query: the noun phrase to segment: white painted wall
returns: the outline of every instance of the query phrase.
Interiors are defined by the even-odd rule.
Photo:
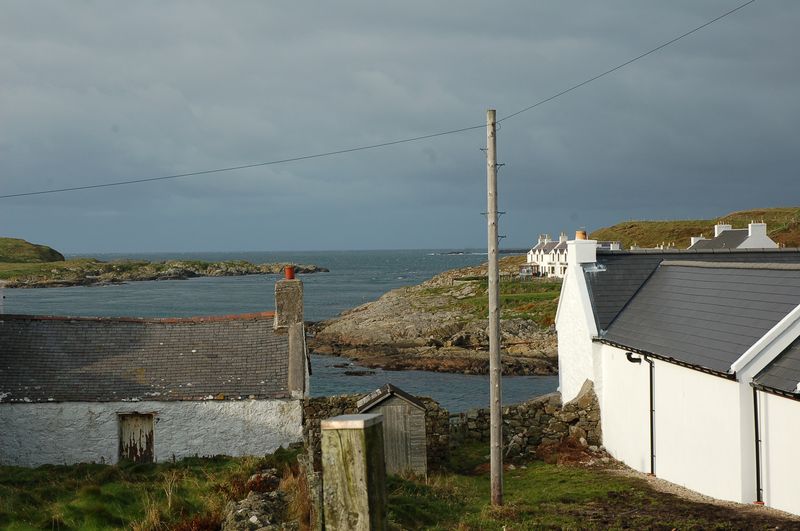
[[[742,430],[739,396],[740,386],[738,382],[711,375],[669,363],[656,360],[655,374],[656,460],[656,475],[661,478],[713,497],[726,500],[750,503],[753,498],[743,499],[742,464],[749,457],[742,452],[740,435]]]
[[[800,426],[800,401],[794,400],[759,391],[761,433],[762,483],[764,501],[769,506],[796,514],[800,514],[800,461],[800,453],[798,453],[798,430]]]
[[[559,383],[563,403],[567,403],[576,397],[585,381],[589,379],[596,383],[592,340],[597,334],[585,279],[581,269],[570,267],[563,282],[556,319],[556,329],[558,337]]]
[[[574,240],[567,242],[568,267],[562,286],[556,315],[555,324],[558,337],[559,385],[563,403],[567,403],[576,397],[585,381],[590,380],[595,383],[595,390],[600,398],[602,391],[601,359],[599,355],[599,346],[592,343],[598,332],[582,265],[595,263],[597,246],[595,240]]]
[[[154,446],[156,462],[192,456],[231,455],[265,455],[284,445],[302,440],[302,408],[300,400],[246,400],[242,401],[209,401],[73,403],[29,403],[0,405],[0,464],[26,466],[88,462],[116,463],[118,456],[118,414],[128,412],[155,413]]]
[[[638,364],[627,361],[624,351],[608,345],[601,345],[600,354],[603,358],[602,371],[604,382],[602,394],[598,394],[601,408],[601,421],[603,436],[603,445],[612,456],[638,471],[650,473],[649,389],[649,365],[643,360]]]

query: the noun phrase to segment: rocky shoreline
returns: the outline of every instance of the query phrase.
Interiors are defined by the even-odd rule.
[[[215,262],[174,260],[161,262],[154,262],[130,260],[107,262],[90,259],[77,259],[55,264],[51,263],[36,271],[26,271],[18,275],[5,278],[5,288],[36,288],[105,285],[141,281],[166,280],[182,280],[200,277],[218,277],[266,274],[282,274],[286,266],[294,265],[296,273],[301,274],[328,272],[326,268],[314,265],[303,265],[280,263],[271,263],[255,264],[245,261],[229,261]]]
[[[377,300],[348,311],[333,319],[313,324],[310,328],[309,348],[317,354],[343,356],[351,359],[366,367],[378,367],[387,370],[419,369],[432,371],[471,374],[488,374],[488,322],[479,303],[485,298],[485,282],[480,279],[487,273],[484,266],[447,271],[419,285],[390,291]],[[518,310],[505,304],[501,324],[503,373],[509,375],[544,375],[557,373],[557,352],[556,337],[549,318],[537,320],[521,317]],[[516,274],[523,257],[508,257],[501,260],[501,272],[511,288],[519,283]],[[524,287],[533,293],[549,281],[534,281]],[[555,295],[541,303],[554,311],[558,286]]]

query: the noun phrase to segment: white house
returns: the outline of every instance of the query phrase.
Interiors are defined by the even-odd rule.
[[[26,466],[88,462],[116,463],[120,458],[146,462],[200,455],[265,455],[278,447],[302,440],[302,400],[308,391],[308,369],[303,327],[302,283],[297,279],[276,282],[276,312],[218,317],[178,319],[86,318],[0,315],[0,464]]]
[[[708,239],[702,235],[691,238],[689,249],[699,250],[720,249],[771,249],[780,247],[767,234],[767,227],[766,223],[750,222],[747,229],[733,229],[730,224],[716,224],[714,228],[714,238]]]
[[[800,515],[800,498],[795,484],[800,474],[795,442],[800,424],[800,252],[796,250],[748,251],[726,250],[654,252],[650,251],[600,252],[592,240],[577,240],[568,242],[568,267],[555,320],[558,334],[560,389],[564,403],[574,398],[585,380],[593,380],[601,407],[603,443],[611,454],[633,468],[717,498],[747,503],[759,502]]]
[[[521,271],[527,275],[564,278],[567,268],[567,235],[562,232],[557,242],[550,239],[550,234],[540,234],[536,245],[528,251],[526,264],[522,266]],[[621,244],[617,241],[596,241],[597,249],[614,251],[621,250]]]

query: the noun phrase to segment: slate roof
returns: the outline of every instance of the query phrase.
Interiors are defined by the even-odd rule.
[[[426,410],[425,405],[416,397],[389,383],[363,397],[357,402],[358,412],[361,413],[366,412],[392,396],[396,396],[400,397],[421,410]]]
[[[0,315],[0,404],[19,402],[174,400],[273,398],[288,396],[288,338],[273,331],[273,313],[262,313],[225,317],[174,319],[84,318]]]
[[[754,382],[757,386],[792,395],[800,399],[800,392],[798,392],[798,386],[800,383],[800,337],[791,344],[763,370],[754,378]]]
[[[791,311],[800,304],[800,264],[755,264],[678,261],[664,261],[651,276],[608,328],[602,340],[621,346],[649,353],[662,358],[721,373],[729,373],[731,365],[768,331]]]
[[[597,267],[587,267],[585,274],[591,297],[597,325],[600,330],[606,330],[614,319],[655,270],[663,260],[695,260],[717,262],[736,262],[743,263],[758,262],[781,263],[800,263],[800,249],[780,249],[764,250],[760,249],[684,250],[663,251],[659,250],[639,250],[613,251],[597,249]]]
[[[691,248],[696,250],[719,249],[736,249],[749,237],[749,229],[729,229],[722,232],[715,238],[697,241]]]

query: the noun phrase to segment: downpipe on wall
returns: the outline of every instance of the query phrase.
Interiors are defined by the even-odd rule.
[[[764,505],[763,496],[763,488],[761,480],[761,444],[760,429],[759,412],[758,389],[753,387],[754,416],[755,452],[756,484],[756,499],[755,504],[760,505]]]
[[[643,360],[647,362],[649,366],[649,413],[650,435],[650,475],[655,476],[655,409],[654,405],[655,393],[655,368],[654,361],[647,356],[642,354],[637,358],[630,352],[626,352],[626,359],[630,362],[640,364]]]

